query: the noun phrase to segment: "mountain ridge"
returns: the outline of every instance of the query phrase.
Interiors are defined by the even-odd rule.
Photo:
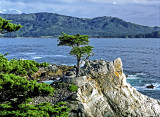
[[[20,24],[24,27],[23,28],[16,32],[3,35],[5,37],[56,37],[60,36],[62,31],[63,32],[69,34],[78,34],[76,33],[88,35],[91,37],[105,37],[103,38],[110,37],[126,37],[130,35],[135,35],[146,34],[151,33],[156,31],[160,31],[160,27],[154,27],[144,26],[125,21],[116,17],[107,16],[92,18],[80,18],[69,16],[61,15],[56,13],[52,13],[42,12],[40,13],[20,14],[0,14],[1,17],[6,19],[8,20],[12,20],[12,22],[16,24]]]

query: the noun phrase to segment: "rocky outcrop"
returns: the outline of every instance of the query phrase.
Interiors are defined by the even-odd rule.
[[[160,101],[149,97],[139,93],[136,89],[126,82],[126,76],[123,72],[123,68],[121,59],[119,58],[112,62],[104,61],[105,60],[86,61],[80,72],[80,77],[75,77],[76,69],[72,67],[74,69],[70,69],[66,73],[66,75],[59,80],[52,84],[51,85],[57,90],[52,97],[37,97],[33,99],[33,104],[37,104],[43,102],[50,102],[54,104],[60,101],[66,101],[69,108],[71,108],[70,117],[149,117],[151,116],[156,117],[160,117]],[[78,92],[74,92],[69,89],[70,84],[74,84],[79,87],[77,91]],[[48,69],[51,71],[51,68]],[[53,69],[53,71],[57,69]]]
[[[77,92],[78,93],[73,94],[72,99],[68,100],[68,105],[71,109],[70,117],[146,117],[150,116],[159,117],[160,115],[160,101],[148,97],[140,93],[134,88],[129,84],[126,81],[126,76],[123,72],[123,68],[121,59],[119,58],[112,62],[104,61],[105,60],[96,61],[98,60],[92,61],[85,61],[85,65],[81,69],[81,77],[75,77],[75,70],[72,70],[67,73],[68,75],[63,78],[63,81],[76,84],[79,88]]]
[[[43,67],[39,68],[39,70],[31,75],[30,78],[28,75],[27,79],[30,80],[32,79],[33,81],[33,79],[39,81],[53,80],[57,80],[55,79],[60,78],[64,76],[69,69],[73,69],[74,68],[73,66],[59,65],[50,65],[46,67]]]

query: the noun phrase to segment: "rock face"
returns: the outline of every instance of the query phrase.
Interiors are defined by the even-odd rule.
[[[39,68],[39,70],[31,75],[32,76],[26,78],[30,80],[30,79],[34,80],[33,79],[41,81],[50,80],[57,80],[55,79],[60,78],[64,76],[69,69],[73,69],[75,67],[71,66],[59,65],[50,65],[47,67],[43,67]]]
[[[140,93],[134,88],[129,84],[126,81],[126,76],[123,72],[122,62],[120,58],[119,58],[112,62],[110,62],[101,60],[99,61],[85,61],[85,64],[83,68],[81,68],[81,77],[77,77],[77,79],[74,75],[75,71],[70,71],[72,75],[73,76],[65,76],[64,79],[65,82],[72,83],[76,84],[79,88],[77,92],[77,93],[72,96],[72,100],[68,100],[68,105],[71,109],[70,117],[144,117],[153,116],[157,117],[160,116],[160,101],[148,97]]]

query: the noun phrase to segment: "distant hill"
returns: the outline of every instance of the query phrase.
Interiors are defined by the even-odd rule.
[[[6,34],[4,37],[56,37],[62,34],[60,33],[63,32],[69,34],[78,34],[76,33],[89,35],[91,37],[125,37],[129,35],[137,35],[151,33],[156,31],[160,31],[160,27],[153,27],[138,25],[133,23],[127,22],[121,19],[114,17],[105,17],[107,16],[101,17],[97,17],[92,19],[86,18],[79,18],[50,13],[33,13],[29,14],[0,14],[0,16],[6,19],[11,20],[12,20],[13,23],[20,24],[24,27],[23,28],[16,32]]]
[[[156,31],[154,32],[145,34],[131,35],[127,35],[121,37],[123,38],[160,38],[160,31]]]

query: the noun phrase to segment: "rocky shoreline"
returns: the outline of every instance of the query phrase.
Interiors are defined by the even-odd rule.
[[[65,73],[69,70],[74,68],[74,66],[59,65],[57,65],[53,64],[55,65],[50,65],[47,67],[40,67],[38,71],[34,73],[30,76],[26,76],[27,79],[30,80],[37,80],[39,82],[50,80],[57,80],[61,78],[67,74]]]
[[[105,60],[86,61],[80,72],[80,77],[75,77],[76,72],[74,67],[67,67],[67,66],[62,69],[62,67],[58,66],[51,65],[46,68],[40,69],[37,73],[33,74],[35,79],[39,76],[43,77],[40,81],[44,79],[53,79],[56,81],[51,84],[57,90],[52,97],[38,97],[34,99],[33,103],[37,103],[45,101],[55,104],[60,101],[64,100],[71,109],[69,117],[133,117],[143,117],[152,116],[156,117],[160,116],[160,101],[149,97],[144,95],[140,93],[134,88],[126,82],[126,76],[123,72],[123,66],[120,57],[112,62],[104,61]],[[69,91],[69,84],[74,84],[79,87],[77,91]],[[53,74],[55,75],[51,74],[51,70]],[[56,78],[61,78],[57,80]],[[57,69],[61,68],[60,70]]]

